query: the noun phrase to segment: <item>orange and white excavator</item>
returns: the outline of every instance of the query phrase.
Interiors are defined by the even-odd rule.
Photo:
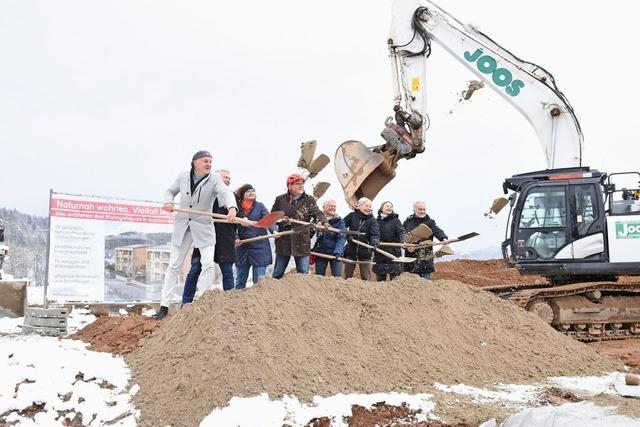
[[[640,276],[640,173],[633,171],[606,173],[582,165],[583,134],[574,110],[549,71],[538,65],[520,58],[475,27],[462,23],[429,0],[395,0],[392,9],[392,25],[388,43],[394,87],[394,117],[386,120],[382,135],[384,144],[369,148],[359,141],[347,141],[340,145],[335,154],[334,167],[348,203],[352,205],[362,196],[372,199],[394,178],[399,160],[413,158],[425,151],[425,133],[428,127],[425,90],[426,68],[433,40],[521,113],[536,130],[546,161],[546,169],[512,176],[504,180],[503,189],[509,199],[499,199],[495,206],[511,206],[502,252],[507,266],[517,268],[521,274],[538,274],[546,277],[550,283],[534,288],[523,286],[496,287],[493,291],[509,296],[522,307],[539,315],[558,330],[582,340],[640,337],[640,284],[629,279],[617,284],[619,276]]]

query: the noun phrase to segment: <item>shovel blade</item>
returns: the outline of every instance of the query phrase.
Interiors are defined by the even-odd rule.
[[[411,230],[406,234],[405,241],[407,243],[415,243],[421,240],[427,239],[433,235],[432,230],[425,224],[421,224],[415,228]]]
[[[443,245],[440,249],[436,251],[435,256],[436,257],[441,257],[451,255],[455,254],[454,253],[453,249],[451,249],[451,247],[447,245]]]
[[[275,211],[268,214],[259,220],[254,226],[258,228],[268,228],[274,225],[278,221],[284,217],[284,211]]]
[[[458,237],[454,240],[458,241],[463,241],[480,235],[476,232],[472,232]]]
[[[309,174],[309,178],[313,178],[329,164],[330,160],[328,156],[322,153],[321,155],[314,159],[311,163],[308,168]]]
[[[406,257],[402,256],[404,257],[397,257],[393,259],[394,262],[407,263],[415,262],[416,260],[416,258]]]
[[[326,182],[318,182],[313,188],[313,194],[314,198],[318,199],[322,197],[326,192],[330,186],[330,183]]]
[[[504,198],[505,197],[495,198],[491,206],[490,211],[490,212],[494,214],[494,215],[497,214],[509,203],[508,199]]]
[[[317,143],[315,140],[313,140],[306,142],[301,143],[301,155],[298,161],[297,166],[304,169],[308,169],[312,162],[314,156]]]

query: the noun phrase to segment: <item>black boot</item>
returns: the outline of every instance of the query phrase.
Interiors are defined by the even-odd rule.
[[[161,306],[159,311],[157,312],[155,316],[154,316],[156,320],[161,320],[168,315],[168,307],[162,306]]]

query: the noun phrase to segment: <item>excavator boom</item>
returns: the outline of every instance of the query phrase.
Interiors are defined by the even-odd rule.
[[[395,177],[395,170],[400,159],[410,159],[425,151],[425,133],[429,123],[426,108],[426,70],[433,40],[521,113],[533,127],[538,136],[547,166],[551,169],[581,166],[583,137],[579,122],[570,103],[558,87],[552,74],[539,65],[521,59],[473,26],[465,25],[429,0],[395,0],[392,7],[392,22],[388,44],[394,94],[393,118],[389,117],[381,134],[385,144],[369,148],[359,141],[347,141],[337,149],[334,163],[338,179],[342,186],[347,201],[351,206],[361,196],[373,199],[381,189]]]

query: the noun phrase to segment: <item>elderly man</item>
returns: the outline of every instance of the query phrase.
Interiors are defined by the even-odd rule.
[[[357,244],[353,243],[352,240],[357,240],[370,245],[376,247],[380,244],[380,233],[377,221],[373,215],[372,203],[370,199],[364,197],[359,199],[357,208],[345,217],[345,224],[350,231],[355,231],[361,233],[360,235],[348,238],[349,242],[345,250],[344,257],[356,261],[367,261],[367,262],[359,264],[361,280],[369,280],[372,267],[370,263],[373,255],[369,249]],[[345,265],[345,271],[344,278],[350,278],[354,276],[355,264],[350,263]]]
[[[428,281],[431,277],[431,275],[435,270],[434,262],[432,256],[433,250],[432,246],[416,250],[408,249],[404,255],[408,257],[416,258],[415,262],[405,264],[405,271],[417,274]],[[416,201],[413,205],[414,214],[409,216],[403,223],[406,232],[409,232],[421,224],[427,225],[433,232],[433,237],[441,241],[448,239],[444,231],[438,227],[435,221],[427,215],[426,204],[424,201]]]
[[[307,226],[300,226],[283,220],[278,227],[280,231],[284,231],[294,229],[298,232],[289,236],[285,236],[275,239],[276,257],[273,273],[273,278],[279,279],[283,277],[291,256],[294,257],[297,273],[308,273],[310,248],[310,231]],[[283,211],[286,217],[307,222],[318,222],[328,225],[325,214],[318,208],[315,198],[304,191],[305,177],[299,174],[288,175],[286,182],[287,192],[276,197],[272,211]]]
[[[331,255],[337,257],[342,257],[344,253],[344,249],[346,241],[346,233],[339,233],[320,231],[317,236],[317,239],[313,249],[316,252]],[[332,199],[328,199],[323,204],[323,211],[328,220],[329,224],[334,228],[346,231],[345,221],[336,213],[337,202]],[[340,277],[342,273],[342,263],[337,260],[331,260],[324,258],[318,257],[315,262],[315,273],[324,277],[328,264],[330,263],[332,276],[336,277]]]
[[[212,283],[214,256],[215,234],[211,217],[178,212],[176,217],[172,236],[170,258],[163,285],[160,311],[156,315],[156,319],[162,319],[167,315],[169,306],[178,283],[178,276],[185,258],[192,244],[200,251],[202,270],[198,280],[198,285],[208,286]],[[197,151],[192,158],[190,170],[180,173],[174,182],[165,192],[163,209],[170,212],[174,211],[174,198],[180,192],[180,207],[208,212],[212,212],[214,201],[218,199],[220,206],[228,208],[227,220],[235,220],[237,209],[234,195],[217,174],[211,174],[212,156],[208,151]]]
[[[234,288],[233,264],[236,260],[236,251],[235,247],[236,233],[236,226],[233,224],[223,224],[214,222],[215,232],[215,249],[214,262],[219,265],[222,275],[223,290],[228,291]],[[198,248],[194,248],[191,261],[191,267],[185,281],[182,303],[185,304],[193,302],[197,286],[197,282],[202,268],[200,252]],[[222,169],[215,172],[222,180],[225,185],[229,187],[231,180],[230,171]],[[228,209],[221,207],[217,197],[213,206],[213,213],[228,214]]]

